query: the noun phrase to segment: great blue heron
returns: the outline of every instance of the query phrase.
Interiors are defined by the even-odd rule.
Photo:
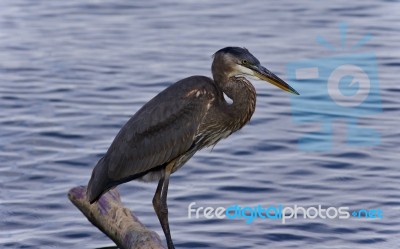
[[[168,87],[148,102],[124,125],[115,138],[104,157],[99,160],[93,171],[87,190],[88,201],[92,203],[99,199],[102,194],[115,186],[132,180],[153,181],[159,181],[153,200],[153,205],[167,240],[168,249],[174,248],[170,233],[168,218],[167,194],[170,175],[183,166],[198,150],[215,144],[220,140],[227,137],[244,126],[249,121],[255,110],[256,96],[255,87],[243,76],[252,76],[268,82],[284,90],[298,95],[299,93],[281,79],[261,65],[258,59],[251,54],[247,49],[238,47],[227,47],[215,52],[212,67],[213,79],[203,76],[193,76],[183,79]],[[224,97],[225,93],[233,102],[229,104]]]

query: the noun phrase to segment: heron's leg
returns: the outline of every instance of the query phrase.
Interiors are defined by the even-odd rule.
[[[174,163],[171,163],[166,166],[164,175],[160,180],[157,187],[156,192],[153,198],[153,206],[157,215],[165,235],[167,240],[168,249],[173,249],[175,248],[173,244],[170,232],[169,226],[168,215],[167,196],[169,181],[169,179]]]

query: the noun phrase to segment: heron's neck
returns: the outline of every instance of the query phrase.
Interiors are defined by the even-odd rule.
[[[230,104],[224,101],[225,103],[225,109],[229,116],[232,122],[236,124],[234,129],[239,129],[243,126],[249,121],[255,110],[256,98],[256,92],[254,87],[246,78],[242,77],[230,77],[228,80],[227,78],[223,84],[219,84],[222,90],[233,102]]]

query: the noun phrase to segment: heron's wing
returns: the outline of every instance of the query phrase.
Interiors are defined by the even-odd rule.
[[[109,179],[113,181],[118,181],[139,174],[143,173],[168,162],[187,151],[193,144],[195,135],[202,120],[206,114],[211,102],[214,98],[213,90],[214,88],[209,79],[204,77],[196,80],[194,76],[178,82],[166,89],[155,97],[140,109],[124,126],[118,134],[109,149],[105,157],[105,162],[107,166]]]

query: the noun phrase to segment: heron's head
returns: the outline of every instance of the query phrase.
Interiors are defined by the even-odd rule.
[[[288,84],[273,73],[261,65],[258,59],[249,52],[246,48],[234,47],[227,47],[217,51],[214,55],[214,59],[213,63],[212,68],[214,79],[220,77],[229,78],[235,76],[251,76],[256,78],[262,80],[266,81],[282,89],[291,93],[299,95],[299,93]]]

